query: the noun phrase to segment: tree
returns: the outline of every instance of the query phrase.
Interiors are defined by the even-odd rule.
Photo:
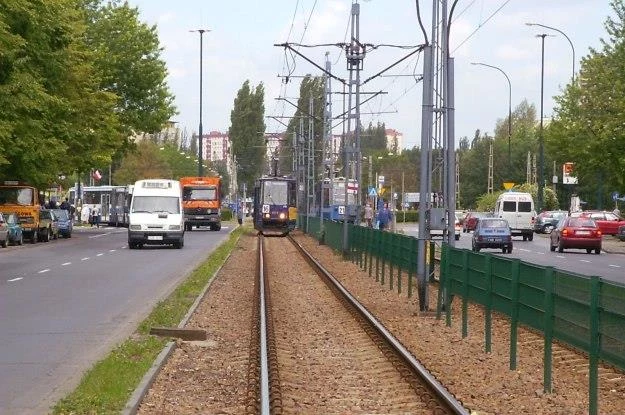
[[[625,35],[625,2],[621,0],[612,0],[611,5],[615,12],[614,17],[607,17],[605,26],[609,39],[601,39],[602,46],[601,50],[591,49],[589,54],[582,59],[580,72],[574,84],[568,85],[562,95],[555,97],[556,104],[554,121],[547,128],[545,136],[545,148],[553,154],[559,165],[565,162],[574,162],[579,184],[577,191],[592,206],[599,208],[603,207],[604,200],[611,191],[625,191],[625,143],[625,131],[622,126],[625,115]]]
[[[113,95],[98,88],[98,74],[93,64],[93,56],[84,43],[85,28],[82,10],[76,0],[54,0],[43,2],[14,1],[3,3],[0,19],[0,42],[3,51],[0,60],[0,165],[0,176],[26,181],[36,186],[45,187],[56,181],[59,174],[69,175],[81,161],[107,157],[106,152],[117,145],[116,139],[109,139],[109,132],[118,126],[113,111]]]
[[[142,140],[137,143],[136,150],[127,154],[124,158],[119,168],[114,172],[113,177],[114,182],[120,184],[134,183],[136,181],[141,179],[158,178],[174,178],[171,166],[162,152],[156,144],[148,140]]]
[[[121,123],[127,135],[133,132],[142,132],[153,133],[161,130],[162,126],[176,113],[173,103],[173,98],[166,83],[167,72],[165,63],[161,58],[162,47],[159,42],[156,26],[149,26],[139,20],[138,8],[129,6],[128,2],[92,0],[87,2],[87,18],[88,22],[86,36],[88,46],[96,52],[95,63],[101,75],[101,89],[115,94],[117,98],[116,104]]]
[[[266,144],[263,137],[266,126],[264,122],[264,87],[262,83],[252,89],[247,79],[238,91],[230,117],[231,123],[229,130],[229,137],[232,144],[232,151],[239,165],[238,175],[239,185],[246,183],[248,189],[252,189],[255,179],[265,171],[266,162],[265,158],[266,150]]]

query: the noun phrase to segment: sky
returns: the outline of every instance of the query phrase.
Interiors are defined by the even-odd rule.
[[[291,116],[295,109],[277,97],[297,99],[300,77],[308,74],[321,76],[321,71],[302,58],[285,53],[284,48],[273,45],[290,42],[312,45],[347,42],[352,0],[178,0],[129,0],[130,5],[138,7],[141,20],[150,25],[156,25],[168,71],[167,81],[179,112],[173,119],[188,134],[197,133],[199,124],[200,34],[191,30],[209,29],[203,36],[203,59],[202,118],[203,132],[214,131],[228,132],[230,115],[237,92],[247,79],[253,86],[263,83],[265,90],[265,116]],[[458,0],[450,32],[450,52],[455,61],[455,117],[456,143],[462,136],[472,138],[476,130],[492,134],[497,121],[507,118],[509,104],[513,109],[525,99],[540,112],[541,90],[541,39],[535,36],[544,33],[555,36],[545,38],[543,113],[546,118],[553,114],[554,96],[560,93],[591,48],[601,49],[600,38],[607,38],[604,24],[607,17],[614,14],[607,0]],[[362,92],[385,91],[383,95],[361,106],[363,124],[382,122],[404,135],[404,149],[420,145],[422,87],[413,75],[423,73],[423,55],[415,54],[387,72],[387,76],[375,78],[361,88]],[[368,44],[419,45],[425,42],[418,23],[415,0],[360,0],[360,41]],[[365,56],[361,80],[367,79],[407,54],[408,50],[380,46]],[[335,46],[299,48],[300,53],[323,67],[326,51],[337,77],[347,78],[346,61],[341,49]],[[429,38],[431,34],[432,0],[419,0],[422,19]],[[272,118],[266,118],[267,132],[281,132],[285,128]],[[528,21],[557,28],[569,37],[574,47],[557,31],[525,25]],[[333,115],[338,115],[343,109],[342,95],[334,94]],[[498,67],[511,79],[511,101],[507,79],[498,70],[472,63],[479,62]],[[333,91],[342,91],[342,86],[334,81]],[[288,83],[283,82],[283,75],[292,75]]]

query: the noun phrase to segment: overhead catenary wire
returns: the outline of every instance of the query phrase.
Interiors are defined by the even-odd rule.
[[[505,0],[502,4],[481,23],[480,23],[476,29],[472,32],[462,41],[456,46],[452,52],[452,53],[456,51],[465,43],[491,19],[508,4],[511,0]]]

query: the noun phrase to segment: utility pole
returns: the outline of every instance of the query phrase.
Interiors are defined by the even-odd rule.
[[[488,170],[488,174],[487,191],[488,195],[493,193],[493,166],[494,162],[493,157],[493,143],[491,142],[489,146]]]
[[[314,159],[314,103],[312,95],[309,98],[309,106],[308,143],[307,172],[307,199],[306,203],[307,207],[306,212],[306,229],[309,230],[309,219],[311,214],[314,209],[314,178],[315,174]]]
[[[322,149],[322,164],[321,187],[320,201],[319,205],[320,223],[320,227],[323,232],[324,228],[324,195],[328,193],[328,203],[330,203],[333,192],[334,176],[334,160],[332,134],[332,97],[331,78],[326,74],[331,73],[331,63],[329,59],[329,52],[326,52],[326,56],[324,80],[325,103],[324,118],[324,137]],[[328,182],[325,181],[327,171]]]

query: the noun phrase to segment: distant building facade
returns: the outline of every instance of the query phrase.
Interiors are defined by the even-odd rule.
[[[394,129],[385,129],[386,141],[386,147],[388,151],[393,153],[397,155],[401,154],[403,147],[403,134]]]

